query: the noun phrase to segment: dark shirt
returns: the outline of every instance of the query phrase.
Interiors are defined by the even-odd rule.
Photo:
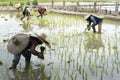
[[[23,15],[29,16],[30,14],[30,13],[27,9],[26,7],[23,12]]]
[[[42,44],[43,42],[36,37],[32,36],[30,36],[28,46],[27,45],[26,49],[31,49],[31,48],[33,45],[34,43],[36,46]]]
[[[36,46],[37,46],[43,43],[40,39],[36,37],[30,36],[29,38],[29,42],[27,47],[23,50],[23,52],[24,54],[24,51],[28,50],[26,51],[30,51],[30,53],[32,53],[34,55],[38,55],[39,53],[39,52],[35,50]]]
[[[92,15],[86,20],[89,21],[89,25],[90,25],[93,27],[97,25],[97,24],[101,24],[103,19],[96,17]],[[91,23],[92,23],[93,24],[91,24]]]

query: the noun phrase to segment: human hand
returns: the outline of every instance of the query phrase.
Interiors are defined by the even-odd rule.
[[[18,70],[16,68],[11,66],[11,67],[8,68],[11,70]]]
[[[42,53],[44,52],[45,48],[46,47],[41,46],[40,49]]]
[[[38,57],[39,58],[44,59],[44,57],[43,53],[39,52]]]

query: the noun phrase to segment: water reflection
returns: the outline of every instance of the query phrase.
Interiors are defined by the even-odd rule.
[[[50,80],[50,76],[48,76],[45,72],[45,66],[46,65],[42,64],[36,69],[33,69],[32,66],[28,67],[30,68],[24,71],[14,70],[12,70],[13,77],[12,75],[10,78],[10,79],[15,80]]]
[[[98,51],[99,48],[104,47],[104,45],[102,39],[102,35],[100,34],[87,34],[87,38],[85,44],[85,49],[88,51],[93,51],[95,49]]]
[[[47,19],[39,19],[38,25],[40,26],[38,27],[48,27],[50,25],[50,21]]]
[[[23,20],[21,24],[19,25],[23,27],[23,32],[27,32],[32,31],[32,28],[30,22],[28,21]]]
[[[21,12],[16,12],[15,14],[17,18],[20,18],[21,16]]]

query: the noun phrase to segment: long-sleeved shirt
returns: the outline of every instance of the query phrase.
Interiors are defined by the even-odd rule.
[[[14,56],[13,62],[14,62],[16,66],[19,62],[21,54],[23,55],[28,63],[30,62],[31,54],[38,56],[39,52],[35,50],[36,46],[39,45],[41,45],[44,41],[47,45],[48,44],[50,43],[45,40],[44,39],[32,36],[29,37],[29,42],[27,46],[24,50],[19,53],[15,55]]]
[[[92,15],[86,20],[90,23],[88,24],[91,25],[93,27],[97,25],[98,24],[102,24],[103,19],[96,17]]]
[[[39,38],[32,36],[29,37],[29,41],[28,46],[23,50],[30,50],[31,53],[35,55],[37,55],[39,52],[35,50],[35,49],[37,45],[41,45],[43,43]]]

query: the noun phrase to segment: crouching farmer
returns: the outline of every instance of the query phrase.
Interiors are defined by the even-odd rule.
[[[44,14],[45,16],[45,12],[47,12],[47,7],[45,6],[42,6],[38,7],[38,9],[39,15],[37,17],[41,16],[42,19]]]
[[[10,39],[7,46],[8,52],[9,52],[14,55],[14,57],[11,67],[8,69],[16,69],[18,64],[20,60],[21,55],[23,55],[25,58],[26,67],[27,69],[30,64],[31,54],[32,54],[38,57],[39,58],[44,59],[44,55],[43,54],[45,50],[45,47],[41,46],[40,48],[41,52],[39,52],[35,50],[36,46],[41,45],[44,43],[50,48],[51,47],[48,41],[44,40],[46,39],[46,36],[43,32],[41,35],[36,37],[32,36],[29,36],[25,34],[17,34]]]
[[[98,32],[101,33],[102,28],[102,24],[104,16],[100,15],[92,14],[88,14],[90,15],[87,15],[84,17],[87,22],[88,22],[87,27],[89,31],[91,26],[92,27],[94,34],[96,31],[96,30],[95,26],[98,25]]]

